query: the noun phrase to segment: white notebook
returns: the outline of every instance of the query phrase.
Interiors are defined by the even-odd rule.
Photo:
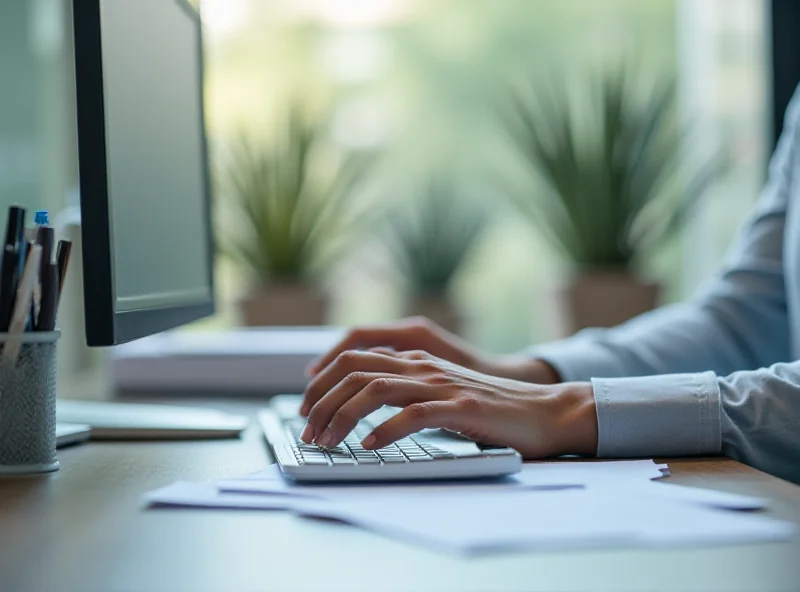
[[[91,429],[92,439],[197,439],[238,437],[249,423],[248,417],[229,414],[218,410],[202,408],[164,405],[60,400],[57,403],[57,421],[63,422],[90,425]]]

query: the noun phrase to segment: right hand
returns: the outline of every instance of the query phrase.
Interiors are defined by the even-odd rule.
[[[424,317],[413,317],[381,326],[356,328],[349,331],[343,339],[327,352],[309,365],[307,372],[310,377],[315,377],[345,351],[363,349],[388,348],[399,352],[419,350],[436,357],[484,374],[521,381],[542,384],[553,384],[561,381],[557,372],[547,364],[523,354],[515,355],[493,355],[477,350],[454,334],[450,333]]]
[[[362,442],[364,449],[375,450],[425,428],[444,428],[481,442],[515,448],[526,458],[540,458],[565,454],[596,454],[598,438],[596,405],[591,383],[564,383],[552,387],[488,376],[418,351],[395,352],[385,354],[373,351],[346,351],[312,380],[306,389],[301,414],[309,417],[300,440],[326,448],[335,447],[348,435],[362,418],[385,405],[402,409],[399,413],[376,427]]]

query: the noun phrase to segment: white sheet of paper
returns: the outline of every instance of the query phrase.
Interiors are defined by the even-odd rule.
[[[723,509],[746,511],[760,510],[768,507],[768,500],[762,498],[701,488],[691,487],[674,484],[667,482],[642,481],[631,485],[630,493],[638,492],[649,495],[664,497],[676,501],[696,504]]]
[[[143,499],[148,505],[155,506],[243,509],[280,510],[292,510],[302,505],[302,499],[285,496],[261,496],[249,494],[226,493],[220,492],[213,483],[177,482],[146,494]]]
[[[603,487],[553,492],[516,490],[476,494],[467,492],[438,495],[415,494],[379,496],[360,496],[332,501],[317,501],[297,508],[297,512],[341,520],[383,534],[461,553],[514,548],[540,548],[544,549],[628,545],[698,545],[785,539],[797,535],[797,525],[757,516],[714,509],[675,501],[659,496],[626,493],[624,489]]]
[[[701,545],[787,539],[797,535],[797,525],[754,515],[715,509],[671,499],[639,489],[630,490],[623,484],[618,487],[590,487],[578,490],[552,491],[512,489],[477,492],[462,490],[434,494],[420,490],[414,493],[371,495],[363,492],[331,500],[285,495],[262,495],[220,492],[213,484],[180,482],[149,493],[145,498],[150,505],[214,508],[285,510],[304,515],[338,519],[378,533],[458,553],[527,548],[550,549],[621,546]]]
[[[227,491],[325,498],[330,499],[379,491],[381,495],[423,492],[430,493],[460,491],[480,492],[501,489],[539,489],[546,490],[584,487],[589,484],[612,483],[631,480],[647,481],[661,477],[668,471],[667,465],[659,465],[650,460],[631,461],[577,461],[525,463],[518,474],[502,479],[441,482],[420,482],[396,484],[376,483],[342,484],[296,484],[284,479],[277,465],[272,465],[264,470],[237,478],[220,481],[217,485],[221,491]]]

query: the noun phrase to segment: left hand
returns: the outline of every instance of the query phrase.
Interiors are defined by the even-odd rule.
[[[424,352],[396,352],[388,349],[379,348],[369,351],[345,351],[313,379],[306,390],[303,410],[309,409],[308,423],[300,439],[308,443],[314,441],[322,447],[337,446],[361,419],[384,405],[404,408],[400,413],[377,427],[361,444],[368,449],[378,449],[425,428],[446,428],[480,442],[512,447],[528,458],[540,458],[563,454],[595,454],[597,446],[597,425],[595,405],[591,385],[587,383],[570,383],[546,386],[489,376],[434,357]]]

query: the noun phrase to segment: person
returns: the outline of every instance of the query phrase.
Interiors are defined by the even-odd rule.
[[[362,417],[385,404],[403,409],[364,438],[364,448],[376,449],[424,428],[447,428],[482,442],[511,446],[530,459],[572,454],[620,457],[707,455],[724,454],[780,477],[800,483],[800,86],[790,104],[763,194],[722,269],[694,300],[653,311],[612,329],[588,329],[570,338],[536,347],[520,355],[501,357],[484,354],[424,319],[411,319],[381,327],[356,328],[308,369],[311,377],[300,411],[308,420],[301,439],[324,446],[338,445]]]

